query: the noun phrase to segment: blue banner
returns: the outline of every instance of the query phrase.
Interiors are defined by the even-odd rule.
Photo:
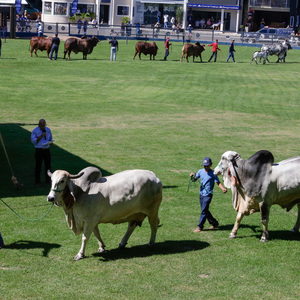
[[[21,0],[15,0],[16,13],[19,14],[20,14],[21,10]]]
[[[188,2],[187,7],[194,8],[199,8],[216,9],[221,9],[234,10],[238,10],[241,8],[238,6],[220,5],[216,5],[202,4],[197,4],[189,3]]]
[[[74,0],[72,3],[71,16],[74,16],[72,15],[76,14],[78,7],[78,0]]]

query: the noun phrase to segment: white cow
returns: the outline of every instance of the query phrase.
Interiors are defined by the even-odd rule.
[[[253,53],[253,57],[251,63],[251,65],[254,59],[257,65],[258,64],[257,60],[258,58],[261,62],[262,57],[263,59],[263,64],[267,63],[266,62],[267,59],[268,61],[268,55],[269,55],[268,51],[263,52],[259,51],[257,51]]]
[[[144,219],[148,216],[148,220],[151,228],[151,237],[148,245],[154,245],[159,221],[158,212],[162,199],[162,183],[153,172],[145,170],[129,170],[106,177],[102,177],[100,170],[94,167],[89,167],[84,169],[76,175],[71,175],[66,171],[58,170],[51,174],[50,170],[47,175],[51,176],[52,184],[51,190],[47,198],[47,200],[63,207],[68,225],[75,235],[80,235],[83,231],[82,240],[82,244],[80,250],[74,259],[79,260],[85,257],[85,251],[86,245],[92,233],[97,237],[99,246],[98,252],[105,252],[105,246],[100,235],[98,224],[103,223],[109,223],[116,224],[128,222],[128,229],[119,245],[120,249],[125,247],[129,238],[137,225],[141,226]]]
[[[260,211],[263,230],[261,241],[266,241],[268,237],[268,225],[270,208],[273,204],[277,204],[289,211],[294,205],[298,204],[298,217],[292,232],[299,232],[300,216],[300,156],[287,159],[278,163],[274,164],[274,158],[271,152],[262,149],[246,160],[243,160],[237,152],[232,151],[228,151],[224,153],[218,165],[214,170],[214,175],[223,174],[224,184],[227,188],[232,189],[232,202],[235,209],[238,212],[235,224],[230,235],[230,239],[236,237],[237,230],[244,215],[248,215],[256,211]]]

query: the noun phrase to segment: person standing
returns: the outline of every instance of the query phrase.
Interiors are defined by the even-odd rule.
[[[55,52],[55,58],[53,59],[57,60],[58,51],[60,43],[60,38],[59,40],[58,35],[56,32],[55,37],[52,38],[52,46],[49,60],[52,60],[53,53]]]
[[[44,161],[45,173],[45,182],[50,184],[51,180],[47,174],[47,170],[51,170],[51,156],[50,147],[53,143],[52,133],[50,128],[46,127],[46,121],[40,118],[38,126],[34,128],[31,134],[31,141],[34,145],[35,149],[35,185],[40,186],[41,184],[40,177],[43,160]]]
[[[78,36],[80,34],[82,26],[82,21],[80,18],[77,22]]]
[[[172,44],[171,42],[170,44],[170,39],[168,36],[165,43],[165,53],[164,60],[167,60],[167,58],[169,55],[169,49]]]
[[[220,51],[222,50],[218,48],[218,39],[215,39],[217,40],[213,43],[208,45],[210,47],[212,46],[213,47],[213,51],[211,56],[209,60],[207,61],[210,62],[213,57],[215,57],[214,60],[215,63],[217,59],[217,51],[220,50]]]
[[[88,26],[87,20],[84,20],[83,27],[84,35],[86,35],[87,31],[87,24]]]
[[[235,41],[233,38],[229,48],[229,55],[226,61],[227,63],[229,60],[231,56],[232,58],[234,63],[235,63],[234,54],[235,51],[234,46],[234,41]]]
[[[201,209],[201,213],[198,225],[194,232],[202,232],[204,229],[204,225],[207,219],[211,225],[210,229],[214,229],[219,226],[219,222],[214,218],[209,210],[209,206],[212,200],[213,194],[214,183],[216,183],[225,194],[228,191],[223,186],[216,175],[214,175],[212,168],[211,170],[212,162],[208,156],[203,159],[203,164],[204,168],[199,170],[196,174],[190,172],[190,176],[194,182],[198,179],[202,180],[201,181],[200,188],[200,193],[199,197]]]
[[[115,62],[116,60],[116,54],[118,50],[118,42],[115,37],[112,37],[112,40],[108,41],[109,44],[111,44],[111,52],[110,61],[114,60]]]
[[[168,18],[169,18],[168,14],[165,14],[164,17],[164,29],[168,29]]]
[[[41,37],[43,34],[43,26],[41,22],[39,22],[38,33],[38,37]]]

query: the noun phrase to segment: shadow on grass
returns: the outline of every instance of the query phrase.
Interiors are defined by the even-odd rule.
[[[42,248],[42,254],[44,257],[48,257],[49,252],[53,249],[55,248],[59,248],[62,246],[59,244],[55,244],[40,242],[24,240],[20,240],[18,241],[5,246],[5,249],[22,250],[26,250]]]
[[[138,257],[147,257],[157,255],[166,255],[196,251],[201,250],[209,246],[210,244],[206,242],[194,240],[180,240],[178,241],[166,241],[158,243],[150,247],[146,245],[141,245],[123,249],[118,249],[108,250],[103,253],[97,253],[92,255],[95,257],[102,257],[99,259],[105,262],[117,260],[122,259],[130,259]]]
[[[262,226],[258,225],[246,225],[242,224],[239,226],[239,230],[236,237],[236,239],[240,239],[252,237],[256,237],[257,239],[261,239],[262,233]],[[269,236],[268,240],[281,240],[296,241],[300,241],[300,233],[295,233],[291,231],[281,230],[283,231],[270,231],[269,229]],[[240,229],[242,229],[243,228],[249,228],[256,234],[247,235],[243,235],[240,233]],[[218,230],[222,230],[227,231],[232,229],[234,225],[224,225],[218,227]]]
[[[1,197],[10,197],[33,196],[44,195],[49,192],[49,185],[44,185],[37,189],[34,184],[34,167],[35,163],[34,156],[34,147],[30,140],[31,136],[31,132],[24,129],[23,126],[30,126],[33,130],[38,124],[8,123],[2,123],[0,126],[0,130],[5,146],[8,157],[8,161],[4,149],[0,142],[0,162],[1,170],[0,174],[1,190]],[[54,144],[51,148],[52,158],[52,171],[59,169],[66,170],[72,174],[77,174],[79,171],[88,166],[94,166],[99,168],[104,176],[112,175],[111,173],[65,150]],[[17,177],[18,182],[22,183],[24,187],[17,189],[11,181],[12,172]],[[44,165],[42,168],[41,179],[44,183]],[[51,123],[49,127],[51,128]]]

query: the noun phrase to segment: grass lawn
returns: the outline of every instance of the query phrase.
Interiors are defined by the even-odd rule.
[[[230,299],[300,299],[299,270],[299,237],[290,233],[298,215],[295,208],[288,213],[277,206],[271,208],[269,227],[270,239],[266,244],[259,241],[262,231],[259,213],[244,218],[235,240],[228,238],[234,223],[236,214],[231,203],[231,190],[225,195],[220,195],[217,186],[210,210],[221,225],[219,230],[193,233],[199,218],[198,186],[187,191],[190,172],[198,171],[205,156],[211,156],[214,168],[226,150],[235,150],[245,159],[262,149],[270,150],[277,161],[299,155],[300,141],[299,69],[300,51],[290,50],[285,63],[275,64],[276,58],[270,57],[271,64],[250,64],[255,48],[236,47],[236,63],[226,63],[229,45],[221,45],[222,52],[217,63],[207,63],[212,49],[203,52],[203,63],[180,63],[182,43],[174,43],[167,62],[163,61],[164,42],[158,42],[159,51],[155,61],[149,61],[149,56],[133,60],[135,41],[120,41],[116,62],[109,62],[110,46],[103,40],[85,62],[80,54],[71,53],[71,61],[63,60],[63,41],[60,48],[58,61],[48,61],[46,52],[38,52],[39,57],[30,57],[29,40],[8,40],[2,46],[2,57],[0,61],[0,129],[14,174],[25,187],[16,190],[10,179],[12,173],[1,145],[0,148],[0,198],[27,219],[38,219],[50,209],[46,199],[50,186],[34,187],[34,148],[30,141],[30,134],[40,118],[45,118],[56,142],[52,149],[52,170],[63,169],[75,174],[88,165],[98,166],[106,176],[127,169],[148,169],[154,171],[164,184],[163,199],[160,211],[162,227],[158,230],[157,243],[152,250],[145,247],[150,238],[150,228],[147,220],[133,234],[125,251],[116,249],[127,228],[127,224],[116,225],[104,224],[99,226],[108,251],[98,255],[96,238],[92,236],[86,250],[87,258],[75,263],[72,258],[80,249],[81,237],[75,236],[67,226],[62,208],[55,208],[42,221],[32,222],[18,218],[0,200],[0,230],[8,248],[0,249],[0,298],[7,299]]]

